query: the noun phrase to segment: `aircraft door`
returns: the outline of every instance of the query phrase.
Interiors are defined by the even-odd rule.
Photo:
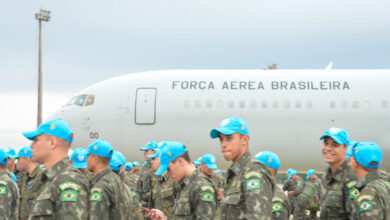
[[[135,123],[138,124],[155,124],[156,120],[156,99],[157,89],[155,88],[139,88],[136,90],[135,109]]]

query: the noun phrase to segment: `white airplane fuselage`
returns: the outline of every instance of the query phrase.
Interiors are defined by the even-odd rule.
[[[72,146],[86,148],[93,140],[104,139],[112,143],[113,147],[124,153],[129,161],[139,160],[143,158],[140,148],[150,141],[174,140],[184,143],[188,149],[193,160],[204,154],[209,153],[217,156],[217,163],[224,170],[231,164],[223,159],[220,152],[219,140],[210,138],[210,130],[217,127],[223,119],[234,116],[242,117],[248,124],[250,135],[249,149],[253,155],[260,151],[269,150],[278,154],[282,163],[282,169],[292,168],[304,171],[310,169],[323,170],[326,166],[321,154],[322,141],[318,138],[331,126],[342,127],[348,131],[352,140],[376,142],[382,149],[384,154],[382,169],[390,169],[389,155],[390,151],[390,70],[164,70],[125,75],[100,82],[80,92],[77,96],[82,98],[78,102],[64,106],[49,118],[62,118],[70,124],[74,132],[74,142]],[[88,104],[81,96],[92,97]]]

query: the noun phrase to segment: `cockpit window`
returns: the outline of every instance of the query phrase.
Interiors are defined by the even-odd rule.
[[[89,106],[94,104],[94,95],[90,94],[89,95],[85,94],[84,94],[72,98],[66,105],[72,105],[85,106]]]

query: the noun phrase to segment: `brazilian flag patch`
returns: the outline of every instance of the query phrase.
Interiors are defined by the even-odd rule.
[[[63,192],[62,190],[61,197],[61,201],[67,202],[72,201],[77,201],[78,195],[78,194],[76,190],[64,190]]]
[[[6,194],[6,188],[4,187],[0,187],[0,195]]]
[[[365,211],[372,210],[372,205],[371,201],[363,201],[359,204],[360,210],[361,211]]]
[[[260,179],[250,179],[246,181],[247,189],[248,190],[256,189],[260,189]]]
[[[273,203],[272,206],[272,212],[279,212],[283,211],[283,207],[281,203]]]
[[[359,190],[355,189],[350,189],[349,192],[350,192],[349,197],[350,198],[354,199],[358,197],[360,194]]]
[[[92,201],[101,201],[101,193],[94,192],[96,193],[92,193],[90,199]]]
[[[212,202],[214,202],[214,196],[213,194],[208,192],[204,192],[202,198],[203,201]]]

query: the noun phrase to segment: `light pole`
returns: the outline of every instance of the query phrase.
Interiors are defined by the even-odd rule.
[[[35,18],[39,21],[39,57],[38,76],[38,102],[37,121],[37,126],[39,126],[42,122],[42,66],[41,68],[42,62],[42,50],[41,52],[42,46],[42,36],[41,38],[42,32],[42,21],[44,21],[48,22],[50,19],[50,12],[51,11],[47,10],[40,9],[40,12],[35,14]]]

